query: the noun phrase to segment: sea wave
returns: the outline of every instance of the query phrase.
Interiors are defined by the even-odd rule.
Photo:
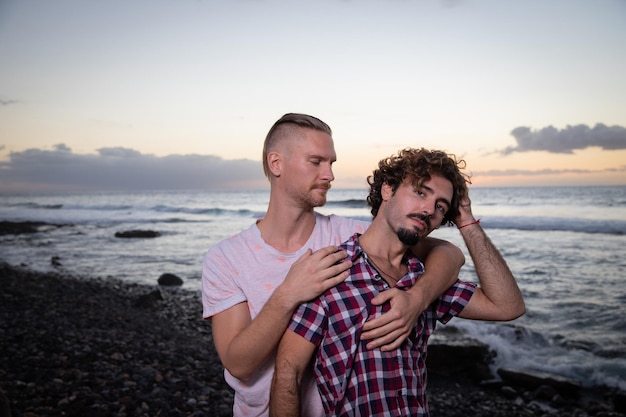
[[[198,215],[202,215],[206,214],[213,215],[230,215],[234,214],[244,216],[258,213],[252,210],[243,208],[232,209],[220,207],[207,207],[193,208],[181,206],[159,205],[144,207],[139,205],[125,204],[98,204],[94,205],[84,204],[47,204],[32,202],[22,202],[11,204],[5,204],[4,207],[13,209],[14,208],[20,209],[65,211],[98,212],[139,211],[143,212],[168,213],[176,213]]]
[[[623,357],[623,346],[619,346],[614,349],[608,349],[600,354],[592,341],[583,342],[568,340],[558,335],[553,337],[532,329],[519,323],[495,323],[456,319],[446,326],[442,331],[456,329],[465,337],[478,340],[487,345],[495,354],[491,364],[492,372],[497,375],[497,369],[503,367],[511,367],[546,372],[579,380],[585,386],[605,386],[622,389],[626,388],[624,377],[626,373],[626,361]]]
[[[14,208],[20,208],[38,210],[80,210],[103,211],[111,211],[128,210],[133,209],[133,205],[121,205],[115,204],[93,205],[71,204],[51,204],[31,202],[20,202],[18,203],[6,204],[5,207]]]
[[[61,209],[65,206],[62,204],[44,204],[33,202],[22,202],[20,203],[9,204],[6,206],[17,208],[38,209],[57,210]]]
[[[353,208],[364,208],[368,209],[368,205],[366,200],[362,199],[348,199],[344,200],[327,201],[326,206],[332,207]]]
[[[200,208],[193,208],[181,207],[162,205],[158,205],[151,208],[153,211],[161,213],[177,213],[192,214],[201,215],[205,214],[216,215],[227,215],[231,214],[244,215],[249,215],[253,213],[253,211],[248,209],[227,209],[218,207]]]
[[[626,221],[618,220],[600,220],[573,218],[541,217],[517,217],[493,216],[493,217],[481,217],[481,226],[486,229],[498,229],[532,231],[565,231],[581,233],[603,234],[616,235],[626,235]],[[371,216],[352,216],[352,218],[365,221],[371,221]]]
[[[212,217],[239,217],[258,218],[263,216],[264,212],[253,207],[221,206],[193,206],[160,204],[146,206],[139,204],[84,204],[72,202],[62,204],[28,201],[3,205],[11,211],[4,212],[4,217],[15,217],[9,213],[15,214],[15,208],[22,219],[28,219],[29,210],[37,220],[45,220],[49,217],[51,221],[65,213],[78,212],[82,213],[76,220],[88,221],[91,217],[90,212],[98,219],[110,217],[119,221],[119,213],[141,215],[145,220],[163,221],[162,216],[170,214],[180,218],[175,221],[194,221],[193,217],[207,216]],[[569,217],[559,212],[560,216],[522,216],[511,213],[507,213],[511,215],[484,215],[481,219],[481,225],[487,229],[507,229],[529,231],[565,231],[581,233],[620,235],[626,235],[626,220],[611,218],[586,218],[576,217],[576,213],[570,213]],[[350,198],[340,200],[330,201],[327,204],[331,212],[360,220],[371,221],[365,200]]]
[[[596,233],[616,235],[622,235],[626,234],[626,221],[616,220],[589,219],[575,218],[547,217],[501,217],[496,216],[481,219],[481,225],[486,228],[501,229],[512,229],[530,231],[567,231],[583,233]]]

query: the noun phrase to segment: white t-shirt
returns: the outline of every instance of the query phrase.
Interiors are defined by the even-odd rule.
[[[210,248],[204,258],[202,274],[202,291],[203,317],[208,318],[246,300],[253,320],[257,316],[277,286],[282,283],[293,263],[302,256],[307,249],[317,250],[330,245],[339,245],[355,233],[363,233],[370,223],[332,215],[327,216],[316,213],[316,224],[308,242],[295,253],[282,253],[265,243],[256,224],[240,233],[222,241]],[[253,378],[244,384],[225,370],[225,380],[235,391],[233,413],[234,417],[268,416],[269,397],[275,360],[273,356],[261,367]],[[303,408],[306,412],[305,416],[324,416],[323,409],[314,379],[302,382],[306,392],[303,398]]]

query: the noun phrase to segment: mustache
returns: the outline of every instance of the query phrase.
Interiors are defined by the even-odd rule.
[[[321,183],[316,186],[316,188],[327,188],[325,189],[330,190],[332,186],[330,182],[328,183]]]
[[[429,216],[420,213],[417,213],[413,214],[409,214],[408,217],[411,218],[416,218],[420,220],[426,224],[429,229],[431,228],[431,221]]]

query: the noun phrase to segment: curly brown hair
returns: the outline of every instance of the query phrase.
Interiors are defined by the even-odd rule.
[[[376,170],[367,179],[370,189],[367,201],[371,208],[372,216],[376,216],[382,202],[381,189],[384,182],[392,187],[394,193],[406,178],[410,178],[415,187],[419,187],[434,174],[440,175],[449,180],[453,186],[453,195],[451,206],[445,215],[441,225],[452,225],[459,212],[458,206],[461,199],[469,194],[467,184],[471,184],[470,175],[462,172],[466,167],[466,162],[462,159],[457,160],[456,156],[439,150],[405,148],[397,153],[380,161]]]

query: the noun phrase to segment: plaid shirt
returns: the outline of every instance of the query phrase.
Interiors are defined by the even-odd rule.
[[[315,376],[327,416],[429,416],[426,397],[426,351],[428,339],[438,321],[445,323],[462,310],[474,292],[475,284],[458,281],[419,316],[416,326],[401,347],[391,352],[384,352],[379,349],[367,350],[365,341],[359,339],[365,322],[381,315],[390,308],[389,302],[382,306],[373,306],[369,300],[390,287],[367,260],[367,256],[358,243],[358,233],[341,245],[353,262],[350,276],[342,283],[328,290],[317,299],[302,305],[294,313],[289,329],[318,346],[315,361]],[[423,264],[408,251],[405,257],[410,272],[398,282],[396,287],[403,290],[410,288],[423,273]]]

